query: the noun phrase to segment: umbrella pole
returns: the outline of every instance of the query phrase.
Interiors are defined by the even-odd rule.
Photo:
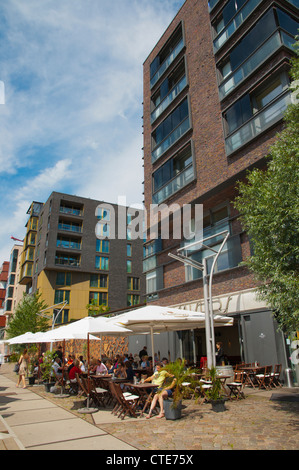
[[[154,353],[154,339],[153,326],[150,326],[151,338],[151,344],[152,356],[153,370],[154,368],[154,356],[155,358]]]
[[[86,413],[93,413],[98,411],[98,409],[96,408],[91,408],[89,407],[90,401],[90,359],[89,340],[89,333],[87,333],[87,352],[88,372],[88,379],[87,384],[88,382],[87,389],[87,406],[84,408],[78,410],[78,412],[83,414]]]
[[[65,355],[65,339],[63,339],[63,351],[62,368],[62,380],[61,391],[60,395],[57,395],[57,397],[64,398],[69,396],[68,394],[64,394],[64,373]]]

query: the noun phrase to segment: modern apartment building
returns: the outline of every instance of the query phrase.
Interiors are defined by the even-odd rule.
[[[17,305],[22,298],[23,294],[26,290],[26,285],[20,283],[21,263],[23,248],[23,246],[15,244],[12,249],[11,252],[9,267],[7,285],[5,300],[4,313],[7,321],[6,324],[8,324],[14,313]]]
[[[2,265],[0,273],[0,329],[5,328],[6,322],[6,318],[4,314],[5,303],[5,299],[7,286],[8,276],[9,266],[9,262],[5,260]],[[0,331],[0,338],[4,337],[3,336],[1,329]]]
[[[216,339],[221,340],[226,354],[232,362],[242,359],[248,362],[259,361],[264,364],[287,363],[284,338],[277,328],[267,305],[257,301],[254,290],[256,286],[253,276],[240,262],[250,254],[250,241],[243,229],[233,202],[236,195],[236,182],[244,178],[247,170],[265,166],[265,156],[283,125],[283,115],[290,101],[289,79],[290,59],[294,54],[292,46],[298,30],[298,0],[187,0],[144,62],[144,101],[143,120],[144,142],[144,181],[145,209],[149,213],[151,204],[180,205],[203,206],[203,237],[211,237],[205,250],[194,249],[188,256],[195,261],[207,260],[208,270],[211,269],[213,249],[217,251],[223,238],[215,235],[227,229],[229,237],[218,259],[213,278],[212,298],[214,311],[235,317],[233,328],[215,328]],[[204,311],[202,272],[170,257],[168,253],[176,253],[178,249],[194,242],[183,238],[151,239],[149,235],[145,244],[144,264],[147,302]],[[198,359],[206,353],[203,329],[181,333],[182,353],[187,358]]]
[[[38,202],[38,218],[35,218],[37,203],[33,203],[29,210],[30,217],[27,226],[27,233],[24,244],[21,282],[26,283],[32,293],[39,289],[43,299],[50,308],[49,312],[55,314],[64,306],[55,323],[64,323],[88,315],[87,305],[108,307],[110,311],[121,309],[144,302],[144,294],[145,290],[142,269],[143,239],[130,239],[130,216],[128,208],[91,199],[53,192],[44,204]],[[115,236],[112,235],[115,228]]]

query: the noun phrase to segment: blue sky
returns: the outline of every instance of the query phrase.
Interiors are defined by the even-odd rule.
[[[0,194],[1,198],[0,227],[0,265],[9,258],[13,242],[11,236],[22,239],[25,234],[26,212],[32,200],[45,202],[53,190],[110,202],[118,202],[118,196],[125,196],[128,204],[139,204],[143,201],[142,134],[142,64],[185,0],[7,0],[0,3],[0,79],[5,85],[5,104],[0,104],[0,171],[1,177]]]

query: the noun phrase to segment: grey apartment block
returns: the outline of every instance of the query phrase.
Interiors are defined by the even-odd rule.
[[[89,284],[92,275],[109,275],[108,298],[108,305],[111,311],[124,308],[130,305],[128,298],[135,304],[144,302],[145,285],[142,270],[143,242],[142,238],[131,240],[126,236],[126,228],[119,233],[118,222],[120,216],[124,226],[127,221],[127,208],[101,201],[56,192],[52,192],[42,209],[39,220],[32,287],[34,292],[40,284],[39,280],[42,273],[46,275],[51,286],[55,292],[56,277],[58,272],[66,272],[71,273],[71,284],[81,283],[87,289],[92,290]],[[109,250],[105,244],[99,248],[100,241],[96,234],[96,228],[103,224],[104,236],[110,229],[110,236],[104,239],[109,241]],[[139,279],[136,285],[129,286],[131,278]],[[113,221],[115,221],[115,237],[112,238]],[[127,264],[131,265],[131,272],[128,272]],[[85,316],[83,310],[81,316]]]

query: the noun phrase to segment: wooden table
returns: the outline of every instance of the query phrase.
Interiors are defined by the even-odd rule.
[[[256,387],[252,379],[252,375],[254,379],[254,377],[256,374],[261,368],[260,366],[239,366],[239,370],[244,371],[246,374],[245,384],[249,384],[248,383],[254,388],[256,388]]]
[[[230,376],[232,375],[217,375],[216,378],[219,379],[220,379],[221,385],[222,388],[226,395],[229,396],[229,391],[226,389],[225,384],[227,379],[232,377]]]
[[[124,383],[124,384],[127,388],[128,389],[138,394],[140,398],[139,399],[137,403],[137,406],[142,405],[140,406],[144,405],[143,406],[142,410],[140,416],[141,418],[143,414],[148,406],[150,405],[155,389],[158,388],[157,384],[149,383],[151,382],[148,382],[144,383],[136,383],[138,384],[130,383]],[[146,392],[150,391],[150,393]]]

